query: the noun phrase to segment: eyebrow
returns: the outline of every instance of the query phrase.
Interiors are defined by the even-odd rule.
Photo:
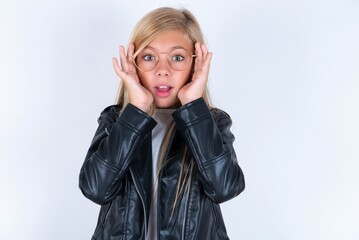
[[[183,49],[188,51],[188,49],[187,49],[182,46],[175,46],[171,48],[170,51],[177,49]],[[161,52],[159,50],[149,45],[143,48],[145,49],[149,49],[153,50],[157,52]]]

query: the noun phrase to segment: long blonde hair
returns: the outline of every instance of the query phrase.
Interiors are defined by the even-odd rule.
[[[203,35],[199,23],[192,13],[186,9],[177,9],[166,7],[158,8],[146,14],[136,25],[130,39],[130,43],[134,43],[135,49],[134,58],[138,55],[140,51],[150,44],[159,34],[167,30],[180,30],[193,43],[193,50],[195,42],[204,43]],[[193,168],[193,163],[192,159],[185,170],[185,161],[190,155],[188,148],[185,147],[177,185],[175,198],[173,202],[173,206],[170,219],[171,219],[180,196],[188,192],[191,175]],[[165,157],[171,137],[174,131],[174,124],[168,129],[161,146],[161,149],[159,154],[160,158],[160,162],[159,166],[163,166]],[[127,90],[123,84],[121,84],[117,96],[116,103],[122,105],[122,109],[129,103]],[[211,106],[208,89],[207,85],[204,93],[203,98],[207,105]],[[157,108],[152,104],[148,113],[153,116]],[[193,77],[191,73],[190,78]]]

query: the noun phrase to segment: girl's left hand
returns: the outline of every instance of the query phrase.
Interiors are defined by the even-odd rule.
[[[195,45],[195,52],[196,56],[194,66],[194,70],[191,81],[183,86],[178,93],[178,97],[182,105],[184,105],[199,98],[203,97],[204,91],[205,93],[210,68],[210,64],[213,53],[209,52],[205,44],[201,44],[197,42]]]

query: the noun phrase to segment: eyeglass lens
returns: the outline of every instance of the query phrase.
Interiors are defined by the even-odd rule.
[[[144,71],[150,71],[154,69],[157,65],[160,59],[160,55],[165,54],[167,58],[167,60],[170,66],[175,70],[181,71],[184,70],[188,69],[191,65],[193,56],[190,52],[185,49],[175,49],[170,52],[166,53],[158,53],[155,51],[151,49],[144,49],[144,50],[140,52],[135,61],[136,66],[141,70]]]

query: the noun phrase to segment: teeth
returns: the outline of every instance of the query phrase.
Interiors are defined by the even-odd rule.
[[[168,86],[160,85],[162,86],[158,86],[157,89],[158,91],[162,92],[166,92],[170,90],[170,87]]]

